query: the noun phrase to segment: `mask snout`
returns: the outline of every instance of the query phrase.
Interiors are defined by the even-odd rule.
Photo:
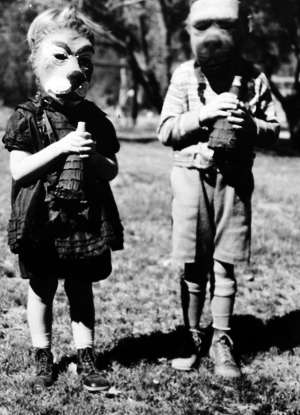
[[[209,33],[197,44],[195,49],[198,62],[204,65],[211,66],[217,66],[231,59],[234,49],[234,45],[232,41],[228,36],[222,35],[218,33]]]
[[[76,90],[79,87],[85,82],[87,81],[87,80],[86,76],[80,71],[77,70],[73,71],[72,71],[67,74],[67,78],[69,81],[71,85],[72,91]]]
[[[220,35],[215,33],[210,33],[212,34],[208,34],[203,40],[203,48],[209,52],[210,53],[221,48],[223,45],[222,39],[221,39]]]

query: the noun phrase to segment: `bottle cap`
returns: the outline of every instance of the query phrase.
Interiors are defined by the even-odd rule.
[[[78,122],[77,130],[75,131],[83,133],[86,131],[85,126],[85,122]]]

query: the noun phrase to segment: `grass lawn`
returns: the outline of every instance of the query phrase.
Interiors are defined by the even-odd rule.
[[[106,281],[95,284],[96,326],[96,348],[99,353],[99,365],[113,386],[108,394],[89,394],[83,390],[74,371],[73,357],[74,353],[67,302],[60,284],[54,305],[53,350],[61,373],[54,387],[40,394],[34,394],[25,381],[33,372],[33,357],[29,350],[31,346],[25,311],[27,282],[18,278],[16,258],[7,250],[5,230],[9,214],[10,176],[8,172],[8,157],[4,150],[0,150],[1,181],[0,186],[0,247],[1,251],[0,278],[0,415],[31,415],[158,414],[170,415],[207,414],[279,415],[300,414],[300,287],[299,280],[300,258],[300,158],[259,152],[254,167],[256,186],[253,201],[253,256],[251,266],[238,266],[237,277],[239,286],[233,323],[235,343],[244,375],[240,381],[221,380],[215,377],[212,363],[208,356],[203,356],[199,368],[187,373],[176,373],[170,366],[170,360],[181,345],[182,320],[180,304],[178,271],[164,265],[165,259],[169,257],[171,232],[169,175],[172,163],[170,150],[156,142],[144,144],[123,142],[119,156],[120,173],[112,185],[125,227],[126,249],[113,255],[114,272]],[[208,303],[204,309],[203,322],[209,337],[211,318]]]

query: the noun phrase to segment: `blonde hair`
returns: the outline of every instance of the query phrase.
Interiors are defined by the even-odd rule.
[[[50,8],[40,14],[34,19],[29,28],[27,36],[27,40],[31,51],[31,54],[29,59],[33,67],[35,66],[35,57],[41,42],[48,34],[54,33],[60,30],[69,29],[75,30],[80,34],[88,39],[93,46],[95,43],[95,34],[103,32],[101,26],[93,22],[82,13],[73,5],[69,5],[62,8]]]

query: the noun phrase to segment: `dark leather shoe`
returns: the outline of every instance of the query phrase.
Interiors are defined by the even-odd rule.
[[[96,359],[93,351],[90,347],[85,349],[81,349],[77,350],[77,372],[82,378],[83,387],[89,391],[93,392],[96,391],[104,391],[109,389],[110,385],[108,381],[102,376],[97,368],[96,369],[95,363]]]
[[[233,356],[233,343],[231,339],[228,334],[224,331],[220,330],[215,330],[209,354],[215,363],[215,374],[227,378],[241,378],[241,372],[237,365]]]
[[[197,364],[202,344],[203,333],[196,329],[190,329],[187,335],[185,343],[183,347],[176,358],[172,360],[172,368],[179,370],[189,371]]]
[[[36,368],[37,370],[35,376],[31,377],[29,382],[32,387],[36,390],[41,390],[48,387],[52,386],[54,381],[53,368],[53,355],[49,349],[36,349],[35,354]]]

